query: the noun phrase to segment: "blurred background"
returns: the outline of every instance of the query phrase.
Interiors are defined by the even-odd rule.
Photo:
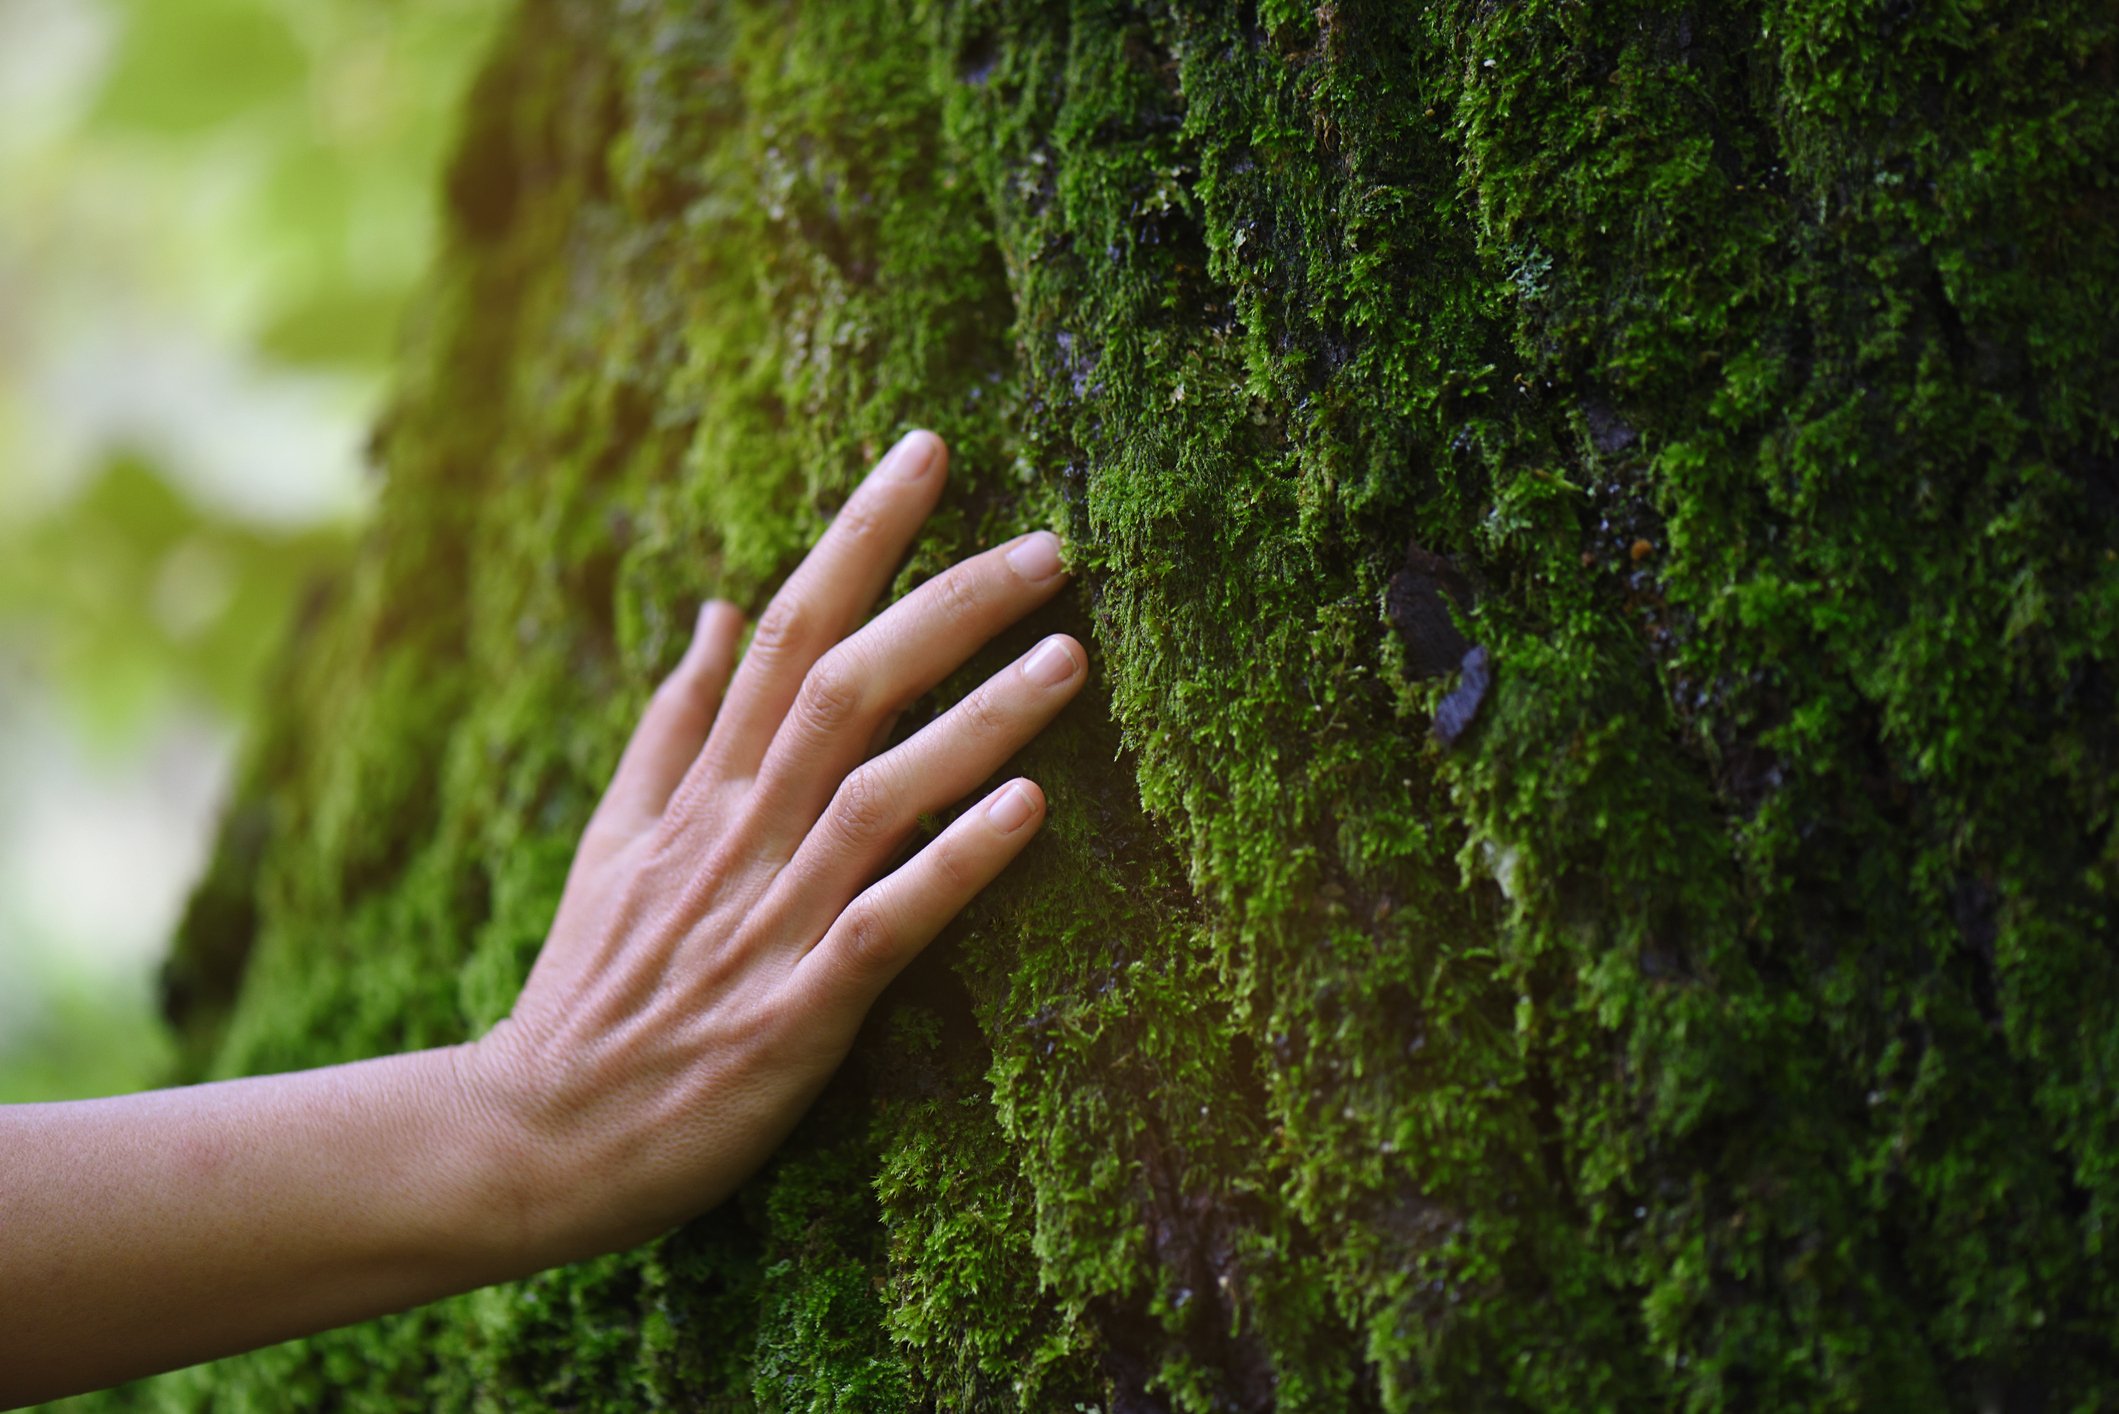
[[[157,1083],[170,1051],[154,1006],[154,976],[190,884],[202,867],[260,676],[304,587],[346,553],[370,493],[360,449],[382,394],[400,316],[433,251],[439,174],[499,0],[0,0],[0,1102],[96,1095]]]

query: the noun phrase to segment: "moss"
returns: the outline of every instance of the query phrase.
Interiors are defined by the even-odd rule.
[[[2101,1407],[2119,1400],[2107,1228],[2119,1213],[2114,667],[2119,621],[2115,22],[2095,5],[1442,5],[590,4],[527,5],[474,94],[450,196],[455,238],[407,344],[395,407],[377,436],[384,502],[358,567],[306,627],[172,978],[199,1074],[307,1064],[469,1035],[503,1013],[550,916],[571,846],[631,720],[708,592],[759,604],[878,449],[915,422],[952,440],[953,490],[898,586],[1022,527],[1057,524],[1082,575],[1068,599],[945,687],[958,692],[1029,634],[1066,625],[1092,641],[1098,690],[1023,758],[1054,800],[1048,836],[885,998],[846,1071],[782,1155],[725,1209],[641,1251],[156,1382],[106,1404],[275,1409],[338,1389],[345,1408],[1161,1408]],[[1494,671],[1473,726],[1446,749],[1428,727],[1453,682],[1395,636],[1385,587],[1412,554],[1448,557],[1466,592],[1448,612]]]

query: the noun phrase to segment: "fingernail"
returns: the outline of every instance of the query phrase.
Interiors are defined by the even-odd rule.
[[[1048,579],[1061,570],[1060,544],[1057,536],[1048,531],[1039,531],[1024,537],[1007,551],[1006,558],[1013,570],[1030,583],[1038,583]]]
[[[1019,783],[1011,783],[996,796],[988,808],[989,820],[998,832],[1004,834],[1012,833],[1027,823],[1036,812],[1036,805],[1029,792]]]
[[[901,438],[886,456],[882,469],[884,479],[899,481],[914,481],[920,479],[934,464],[940,440],[933,434],[923,430],[915,430]]]
[[[1065,639],[1055,636],[1044,641],[1023,663],[1022,671],[1031,682],[1047,687],[1056,687],[1070,680],[1077,670],[1077,662]]]

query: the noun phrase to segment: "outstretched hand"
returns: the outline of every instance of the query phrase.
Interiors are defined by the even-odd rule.
[[[1025,847],[1043,820],[1043,793],[1024,778],[1004,783],[891,873],[875,879],[924,815],[956,804],[1050,722],[1084,682],[1085,652],[1071,637],[1051,635],[902,744],[871,756],[899,714],[1003,630],[1053,597],[1065,581],[1056,536],[1037,531],[960,563],[862,624],[941,492],[947,451],[932,433],[913,432],[888,453],[762,614],[747,654],[735,662],[743,619],[731,604],[707,604],[689,652],[654,696],[582,841],[554,926],[512,1016],[468,1052],[469,1077],[518,1161],[514,1196],[527,1248],[558,1261],[644,1239],[719,1201],[768,1156],[838,1064],[880,988]]]
[[[582,841],[547,942],[510,1017],[479,1041],[336,1066],[88,1101],[0,1109],[0,1407],[73,1392],[370,1317],[642,1240],[719,1202],[767,1157],[837,1065],[881,986],[1028,843],[1044,817],[1042,793],[1015,779],[967,810],[907,862],[883,872],[922,814],[947,808],[994,773],[1080,690],[1087,658],[1078,642],[1053,635],[905,742],[875,755],[897,713],[1064,584],[1057,539],[1035,532],[951,568],[862,625],[943,486],[946,451],[931,433],[913,433],[893,448],[765,611],[739,665],[740,615],[728,604],[708,604],[688,654],[653,698]]]

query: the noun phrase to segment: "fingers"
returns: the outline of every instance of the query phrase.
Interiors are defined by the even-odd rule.
[[[785,921],[786,937],[806,940],[818,935],[909,834],[922,814],[946,808],[987,778],[1051,721],[1084,684],[1086,658],[1079,644],[1063,634],[1047,638],[903,744],[848,773],[821,817],[771,888],[770,912]]]
[[[864,1012],[878,991],[1024,849],[1042,825],[1045,813],[1044,793],[1033,782],[1018,777],[961,816],[902,867],[870,887],[846,906],[814,948],[798,963],[791,981],[805,1004]]]
[[[604,799],[603,810],[622,822],[643,826],[657,818],[705,743],[732,669],[744,622],[742,612],[726,601],[712,600],[702,607],[692,640],[682,660],[652,696],[624,752]]]
[[[763,612],[699,764],[701,773],[722,779],[752,776],[812,664],[853,629],[881,592],[940,495],[946,469],[946,447],[932,432],[914,431],[903,438],[861,484],[822,537]]]
[[[809,671],[759,770],[754,817],[763,828],[762,844],[785,859],[808,832],[843,777],[871,754],[899,711],[939,683],[995,635],[1054,596],[1065,582],[1057,536],[1039,531],[973,557],[928,580],[851,637],[822,656]],[[964,783],[968,790],[1002,757]]]

